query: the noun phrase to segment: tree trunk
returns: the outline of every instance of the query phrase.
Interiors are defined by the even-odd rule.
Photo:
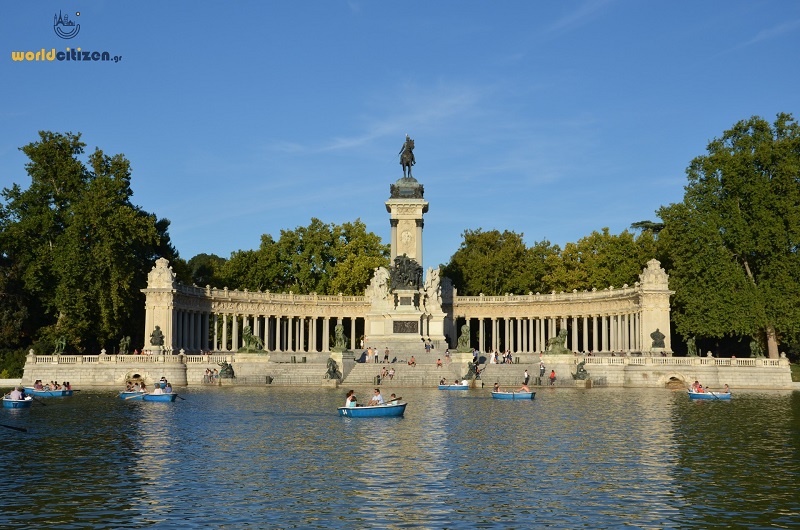
[[[777,359],[779,358],[777,338],[775,328],[771,325],[767,325],[766,330],[765,328],[767,342],[768,358],[773,359]]]

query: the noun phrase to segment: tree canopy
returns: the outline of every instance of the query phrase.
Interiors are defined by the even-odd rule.
[[[70,347],[80,351],[109,346],[123,335],[142,336],[143,297],[138,290],[146,286],[146,275],[156,257],[178,258],[166,232],[170,221],[160,220],[131,203],[130,165],[123,155],[108,156],[98,148],[82,161],[85,145],[78,134],[41,131],[38,140],[21,148],[29,160],[25,167],[32,184],[24,190],[17,184],[2,190],[3,202],[0,206],[0,255],[4,269],[0,279],[7,291],[0,299],[0,332],[9,345],[21,347],[39,338],[49,342],[63,337]]]
[[[610,234],[607,227],[600,232],[595,232],[575,243],[568,243],[563,250],[547,241],[537,242],[530,248],[525,245],[522,234],[511,232],[468,230],[463,233],[463,242],[445,268],[444,275],[452,279],[459,293],[465,295],[479,295],[526,294],[531,292],[586,290],[614,285],[634,284],[648,260],[656,256],[656,243],[652,232],[646,231],[636,237],[626,231],[617,236]]]
[[[374,268],[389,265],[390,246],[382,244],[380,237],[366,230],[364,223],[358,220],[340,225],[324,223],[315,217],[307,227],[299,227],[294,230],[282,230],[280,238],[277,242],[269,235],[263,235],[259,249],[234,252],[221,268],[220,277],[223,283],[230,288],[284,292],[330,294],[362,295],[370,282]]]
[[[790,114],[779,114],[773,125],[758,116],[741,121],[708,144],[707,153],[694,159],[687,169],[688,182],[682,202],[663,207],[657,212],[666,225],[659,235],[659,241],[671,261],[671,288],[676,290],[674,318],[676,330],[685,337],[697,335],[713,337],[749,335],[766,344],[770,357],[778,357],[777,345],[782,335],[796,335],[800,329],[800,257],[797,252],[800,241],[800,127]]]

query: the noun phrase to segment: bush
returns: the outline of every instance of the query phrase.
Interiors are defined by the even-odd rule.
[[[25,349],[20,349],[16,350],[0,350],[0,378],[22,378],[25,363],[26,351]]]

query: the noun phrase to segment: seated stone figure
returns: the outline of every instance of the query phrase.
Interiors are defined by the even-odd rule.
[[[235,378],[234,371],[232,365],[224,361],[220,363],[217,363],[221,368],[219,375],[220,378],[227,379]]]
[[[332,379],[341,380],[343,376],[339,370],[338,363],[333,358],[329,358],[327,362],[327,371],[324,377],[326,379]]]
[[[578,380],[585,380],[589,379],[589,373],[585,370],[585,366],[586,362],[583,361],[577,365],[577,370],[575,374],[572,374],[573,379]]]

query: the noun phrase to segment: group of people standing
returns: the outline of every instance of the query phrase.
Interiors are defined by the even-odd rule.
[[[218,369],[212,369],[206,368],[203,378],[203,383],[215,384],[219,382],[219,373]]]

